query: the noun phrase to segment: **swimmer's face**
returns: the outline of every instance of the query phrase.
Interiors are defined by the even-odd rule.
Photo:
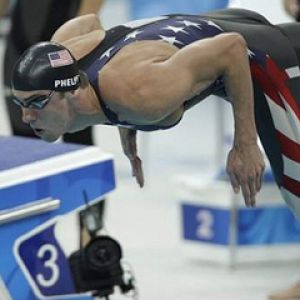
[[[22,108],[22,121],[31,126],[35,134],[47,142],[54,142],[61,136],[68,131],[72,120],[72,115],[69,107],[68,102],[65,98],[63,93],[46,90],[32,91],[21,91],[13,90],[14,102]]]

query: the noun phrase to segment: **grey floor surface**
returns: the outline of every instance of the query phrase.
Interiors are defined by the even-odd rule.
[[[125,260],[129,261],[135,271],[140,292],[140,300],[151,300],[155,299],[168,300],[265,300],[270,292],[283,288],[300,279],[300,262],[239,266],[234,271],[222,266],[205,263],[202,259],[188,256],[184,250],[184,243],[180,237],[179,200],[175,192],[174,182],[168,179],[169,175],[158,170],[151,177],[151,182],[144,190],[140,190],[129,178],[119,180],[118,188],[108,201],[107,218],[107,228],[112,235],[120,240],[124,249]]]

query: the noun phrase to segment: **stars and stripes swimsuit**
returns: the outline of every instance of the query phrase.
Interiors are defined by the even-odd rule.
[[[79,67],[87,73],[90,82],[99,97],[100,104],[111,125],[126,126],[139,130],[148,131],[169,128],[155,125],[133,125],[119,120],[117,115],[101,100],[100,94],[101,88],[98,84],[98,72],[120,49],[133,42],[147,40],[161,40],[181,48],[193,42],[225,32],[239,32],[245,39],[247,44],[255,97],[255,118],[257,130],[266,153],[270,161],[274,176],[284,198],[298,216],[300,216],[300,74],[299,66],[300,50],[300,24],[295,23],[275,26],[271,24],[262,16],[254,12],[238,9],[228,9],[201,16],[191,15],[173,15],[135,21],[108,30],[105,38],[96,49],[79,61]],[[187,110],[206,97],[212,94],[227,98],[222,78],[220,78],[209,87],[193,98],[186,101],[184,105]],[[169,127],[176,125],[179,121]]]

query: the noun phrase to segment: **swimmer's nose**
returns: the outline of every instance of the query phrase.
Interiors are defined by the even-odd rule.
[[[22,108],[22,121],[27,124],[29,124],[31,122],[36,121],[37,117],[37,112],[31,109],[27,108]]]

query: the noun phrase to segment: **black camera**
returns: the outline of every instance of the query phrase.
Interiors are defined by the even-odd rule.
[[[129,277],[126,281],[124,271],[121,265],[122,251],[119,243],[115,240],[108,236],[99,236],[92,239],[85,247],[74,253],[70,256],[69,261],[75,284],[76,290],[78,293],[87,292],[93,292],[94,296],[107,298],[114,293],[115,287],[119,287],[122,293],[126,294],[127,293],[135,290],[134,281],[134,277]]]

